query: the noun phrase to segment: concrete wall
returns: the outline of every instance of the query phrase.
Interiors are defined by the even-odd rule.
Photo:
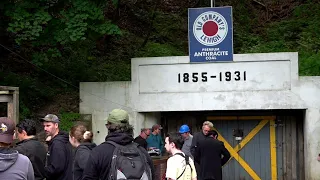
[[[300,77],[299,88],[295,89],[294,88],[294,92],[298,94],[301,98],[307,104],[308,108],[306,111],[304,125],[304,138],[305,146],[304,150],[305,158],[305,171],[306,175],[305,179],[309,179],[316,180],[320,179],[320,162],[317,161],[317,157],[320,152],[320,105],[320,77]]]
[[[93,128],[95,131],[95,141],[98,143],[103,142],[107,133],[104,126],[106,117],[111,110],[115,108],[121,108],[127,110],[130,115],[130,123],[135,126],[135,137],[140,132],[140,128],[145,127],[150,127],[156,122],[160,122],[160,111],[192,111],[215,110],[251,110],[274,109],[306,109],[305,126],[305,169],[306,175],[305,179],[320,179],[320,164],[316,159],[319,152],[320,154],[320,115],[319,111],[320,101],[320,77],[298,77],[298,53],[262,53],[260,54],[242,54],[234,55],[234,62],[220,63],[190,64],[187,56],[177,57],[137,58],[132,59],[132,77],[131,82],[110,82],[90,83],[84,82],[80,84],[80,113],[93,115]],[[205,82],[185,83],[178,83],[177,78],[179,73],[205,72],[217,75],[221,72],[225,72],[246,71],[246,81],[216,81]]]

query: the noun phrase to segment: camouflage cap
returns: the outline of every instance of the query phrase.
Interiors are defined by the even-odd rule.
[[[107,119],[107,123],[118,124],[128,124],[129,122],[129,116],[127,111],[120,109],[116,109],[112,110],[109,114],[109,115]]]
[[[52,114],[48,114],[43,118],[41,118],[41,121],[44,122],[44,121],[49,122],[59,123],[60,121],[58,117],[56,115]]]

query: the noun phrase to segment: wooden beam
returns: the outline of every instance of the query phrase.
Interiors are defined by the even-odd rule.
[[[14,101],[13,100],[13,95],[8,95],[0,94],[0,103],[6,103]]]
[[[256,134],[270,121],[267,120],[263,120],[253,129],[252,129],[248,135],[235,147],[234,146],[234,150],[238,153],[241,149],[243,149],[247,143],[251,141]],[[232,158],[232,157],[229,160],[229,162]],[[227,164],[226,162],[225,166]]]
[[[0,91],[0,95],[6,95],[10,94],[10,91]]]
[[[277,117],[275,116],[209,116],[208,115],[207,120],[211,121],[209,120],[269,120],[274,119]]]
[[[233,158],[235,158],[235,160],[239,162],[239,163],[250,176],[255,180],[261,180],[261,179],[256,173],[242,158],[233,148],[228,142],[226,139],[224,139],[222,135],[214,128],[213,129],[217,131],[218,135],[218,139],[223,142],[226,148],[230,153]]]
[[[12,102],[7,103],[7,117],[11,119],[17,124],[19,120],[19,91],[17,90],[15,91],[14,91],[12,95],[13,99]]]
[[[266,120],[263,120],[261,121],[260,121],[258,125],[253,129],[250,132],[239,144],[240,145],[236,147],[235,150],[236,151],[238,152],[239,151],[249,142],[250,142],[255,135],[270,121]]]
[[[305,179],[305,175],[304,170],[305,166],[304,165],[304,146],[303,129],[303,119],[299,119],[298,123],[297,121],[297,125],[298,145],[298,162],[299,166],[298,168],[299,176],[299,180],[301,180]]]
[[[290,115],[291,127],[291,138],[292,148],[292,152],[291,156],[292,162],[291,167],[292,165],[292,179],[297,179],[297,170],[298,172],[297,165],[297,136],[296,119],[295,117],[291,116]]]
[[[270,149],[271,171],[271,180],[277,180],[277,157],[276,153],[277,149],[276,140],[276,133],[275,120],[270,120]]]
[[[287,175],[287,169],[286,160],[287,158],[286,145],[285,141],[286,143],[286,129],[287,123],[286,125],[286,120],[281,117],[280,117],[282,120],[283,125],[282,132],[282,151],[283,167],[282,174],[283,172],[282,180],[286,180],[287,178],[286,179]]]
[[[286,132],[285,137],[286,135],[286,140],[285,144],[286,148],[286,162],[284,162],[286,165],[286,177],[285,179],[289,180],[293,179],[292,176],[292,170],[293,172],[292,165],[292,139],[291,132],[292,134],[291,122],[289,118],[288,117],[284,117],[286,120],[285,130]]]
[[[18,87],[4,86],[0,86],[0,91],[15,91],[20,89]]]

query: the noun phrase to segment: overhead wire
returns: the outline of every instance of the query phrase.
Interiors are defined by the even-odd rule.
[[[23,57],[19,54],[13,51],[9,48],[5,46],[0,43],[0,46],[7,50],[8,51],[19,57],[26,62],[30,64],[36,68],[42,71],[59,80],[79,90],[83,92],[99,98],[111,103],[133,110],[137,110],[133,108],[119,103],[113,101],[97,95],[92,93],[79,88],[79,87],[74,85],[66,80],[63,79],[48,71],[36,65],[29,61],[25,58]]]

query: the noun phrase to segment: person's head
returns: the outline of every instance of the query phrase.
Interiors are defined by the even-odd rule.
[[[149,128],[142,128],[141,131],[140,136],[145,139],[147,139],[151,132]]]
[[[83,125],[76,125],[72,127],[69,133],[69,140],[72,146],[77,147],[82,143],[89,142],[91,143],[93,138],[93,133],[87,130],[87,128]]]
[[[208,134],[208,136],[215,138],[213,139],[218,139],[218,135],[217,131],[213,130],[210,130]]]
[[[13,141],[15,130],[15,125],[14,121],[10,119],[7,117],[0,117],[0,147],[9,147]]]
[[[17,138],[21,141],[25,139],[27,139],[31,137],[36,135],[36,122],[32,120],[28,119],[26,119],[24,120],[19,122],[16,126],[16,132]]]
[[[133,135],[133,126],[129,124],[129,116],[127,111],[120,109],[113,109],[109,114],[106,125],[107,128],[110,133],[125,133],[129,135]]]
[[[157,124],[156,124],[152,126],[152,133],[156,135],[160,134],[161,133],[161,129],[162,129],[161,125]]]
[[[188,138],[190,135],[190,130],[189,126],[185,124],[186,125],[182,125],[179,130],[179,132],[184,139]]]
[[[47,115],[43,118],[41,120],[43,124],[45,132],[47,136],[51,136],[51,138],[55,137],[59,132],[59,125],[60,121],[58,117],[56,115],[52,114],[49,114]]]
[[[172,154],[177,150],[181,150],[184,143],[183,137],[182,137],[180,133],[179,133],[173,132],[175,133],[170,133],[166,136],[165,143],[165,147],[168,152]]]
[[[209,131],[213,128],[213,124],[209,121],[205,121],[203,124],[202,129],[202,131],[204,135],[208,135]]]

